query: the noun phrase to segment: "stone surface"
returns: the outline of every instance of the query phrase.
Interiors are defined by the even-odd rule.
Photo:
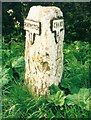
[[[25,55],[25,76],[26,82],[30,91],[30,88],[32,91],[38,95],[44,95],[49,94],[49,87],[53,84],[58,85],[61,79],[63,70],[63,49],[64,31],[64,26],[63,15],[60,9],[56,7],[50,7],[35,6],[31,7],[27,17],[24,24],[24,28],[26,31],[26,36]]]

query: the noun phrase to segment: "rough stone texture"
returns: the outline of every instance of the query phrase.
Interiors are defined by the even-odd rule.
[[[33,37],[31,33],[31,31],[29,35],[29,31],[26,31],[26,36],[25,55],[25,78],[29,89],[33,89],[31,90],[38,95],[44,95],[49,94],[49,87],[53,84],[58,85],[61,79],[63,70],[63,48],[64,32],[64,22],[62,19],[62,23],[61,27],[63,28],[61,31],[57,32],[56,31],[56,36],[55,38],[55,34],[53,31],[52,20],[56,19],[60,19],[63,15],[59,8],[55,7],[50,7],[35,6],[31,7],[27,17],[28,20],[32,20],[38,22],[40,22],[41,26],[40,25],[41,31],[40,35],[36,34]],[[26,28],[24,29],[26,30]],[[34,39],[34,43],[33,41]],[[56,41],[57,39],[57,43]]]

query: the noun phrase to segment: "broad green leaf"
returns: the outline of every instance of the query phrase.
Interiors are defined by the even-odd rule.
[[[0,76],[1,77],[0,80],[0,87],[2,87],[10,81],[12,80],[12,73],[11,68],[3,68],[2,71],[2,76]]]
[[[61,106],[60,107],[64,105],[64,103],[66,96],[65,96],[63,91],[59,90],[61,91],[59,91],[55,94],[49,96],[48,99],[49,104],[50,103],[54,103],[56,107],[57,106]]]
[[[83,88],[81,88],[79,92],[77,94],[69,95],[66,97],[66,104],[69,105],[75,105],[79,106],[83,109],[84,109],[88,110],[89,102],[90,99],[91,101],[91,95],[89,93],[91,90],[91,89]]]
[[[17,68],[23,67],[24,65],[24,58],[25,57],[21,56],[17,59],[17,58],[13,60],[15,61],[12,61],[12,67]]]

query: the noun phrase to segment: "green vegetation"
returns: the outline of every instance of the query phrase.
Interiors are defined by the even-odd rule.
[[[89,31],[91,27],[89,24],[90,23],[89,12],[89,4],[75,3],[64,3],[60,5],[57,4],[59,3],[50,3],[50,5],[52,4],[53,5],[60,6],[64,12],[65,23],[66,29],[66,35],[64,43],[64,70],[62,79],[59,84],[59,86],[52,85],[50,88],[50,92],[51,94],[47,97],[34,97],[31,92],[30,94],[24,82],[24,61],[25,37],[24,39],[25,33],[23,29],[23,20],[27,14],[29,8],[34,3],[30,4],[12,3],[3,3],[3,27],[2,48],[2,66],[0,66],[0,71],[2,68],[2,75],[0,81],[0,87],[2,87],[2,119],[19,118],[31,119],[38,118],[51,118],[49,119],[55,118],[53,119],[60,118],[90,118],[91,112],[91,87],[90,78],[89,76],[90,72],[89,70],[91,61],[90,58],[90,38]],[[80,23],[84,23],[84,25],[87,21],[86,26],[81,27],[87,30],[82,32],[81,28],[78,27]],[[75,9],[74,6],[75,4],[78,9],[74,14],[73,10],[71,13],[71,10]],[[83,6],[82,10],[84,10],[84,15],[83,12],[81,14],[81,6]],[[82,20],[81,21],[82,16],[80,15],[87,16]],[[7,13],[10,9],[13,9],[13,12],[11,11]],[[44,5],[47,3],[42,3],[40,4]],[[78,13],[79,8],[80,10],[79,14]],[[74,15],[75,16],[74,21],[73,19]],[[78,24],[77,20],[79,20],[79,24]],[[85,35],[81,36],[81,33],[83,34]],[[75,24],[76,26],[77,24],[76,29],[75,28]],[[73,21],[71,24],[72,19]],[[66,11],[69,10],[68,12]],[[18,12],[21,11],[20,13]],[[11,20],[11,25],[10,23]]]
[[[70,44],[64,43],[64,71],[62,80],[59,85],[58,87],[53,85],[52,85],[50,89],[51,95],[47,97],[36,97],[38,98],[33,97],[31,93],[27,90],[27,88],[23,82],[24,82],[24,57],[20,51],[21,48],[22,50],[22,46],[23,45],[19,44],[19,50],[18,48],[16,53],[14,48],[10,52],[14,52],[16,57],[11,57],[12,61],[12,68],[7,68],[8,61],[8,57],[7,56],[5,60],[5,64],[3,59],[3,63],[4,65],[3,70],[2,83],[7,83],[7,79],[9,81],[8,84],[4,85],[2,89],[3,93],[2,99],[3,107],[3,118],[27,118],[25,119],[32,118],[81,118],[89,118],[89,115],[91,111],[91,97],[90,93],[91,91],[89,79],[88,75],[89,59],[89,44],[86,42],[79,42],[75,41],[75,42]],[[9,55],[9,51],[4,53],[3,54],[3,55],[5,59],[5,55]],[[18,42],[16,46],[18,47]],[[13,44],[13,48],[14,46],[16,44]]]

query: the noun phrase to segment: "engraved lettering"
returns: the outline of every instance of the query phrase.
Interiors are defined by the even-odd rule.
[[[39,22],[34,21],[26,19],[25,18],[24,24],[24,28],[28,33],[29,37],[28,37],[32,44],[34,43],[35,35],[40,35],[41,30],[40,32],[40,30],[41,26]]]
[[[55,32],[55,41],[57,44],[60,39],[60,33],[63,29],[64,25],[63,27],[63,19],[56,19],[52,21],[52,32]]]

